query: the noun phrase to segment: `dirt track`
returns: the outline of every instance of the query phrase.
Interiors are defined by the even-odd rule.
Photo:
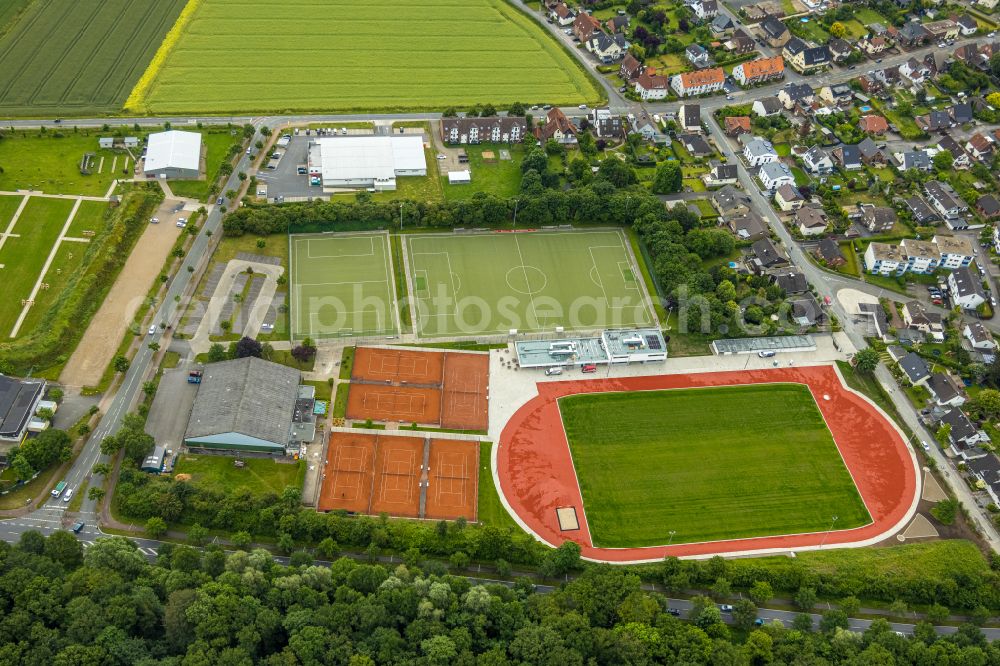
[[[131,321],[161,269],[182,230],[175,226],[176,218],[185,214],[172,212],[180,201],[167,199],[163,201],[156,214],[161,223],[156,225],[150,224],[140,238],[105,300],[91,321],[80,343],[62,371],[59,380],[64,385],[77,387],[97,385],[116,351]]]

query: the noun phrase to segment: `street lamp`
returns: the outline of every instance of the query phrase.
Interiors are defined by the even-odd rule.
[[[836,522],[838,519],[838,515],[832,516],[832,521],[830,529],[825,533],[821,542],[820,547],[822,548],[825,544],[826,539],[833,530]]]
[[[401,202],[399,206],[400,214],[400,229],[402,232],[403,226],[403,210],[404,202]]]
[[[516,219],[519,202],[519,198],[515,198],[515,206],[513,218],[513,224],[512,228],[516,228]]]
[[[676,530],[670,530],[669,533],[670,537],[668,541],[668,546],[672,544],[672,540],[675,534],[676,534]]]

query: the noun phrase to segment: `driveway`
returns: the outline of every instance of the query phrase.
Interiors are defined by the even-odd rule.
[[[198,386],[187,382],[188,371],[196,366],[183,361],[177,368],[165,371],[162,376],[152,405],[150,409],[146,425],[146,432],[152,436],[157,444],[176,452],[182,443],[197,391]]]

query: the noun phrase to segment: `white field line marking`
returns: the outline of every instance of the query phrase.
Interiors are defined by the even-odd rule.
[[[0,235],[0,250],[2,248],[8,238],[13,236],[12,231],[21,214],[26,206],[29,200],[32,195],[24,195],[24,196],[6,229],[2,235]]]
[[[41,286],[43,280],[52,263],[65,236],[82,202],[77,198],[72,209],[42,268],[39,276],[34,285],[25,305],[22,310],[10,334],[10,338],[16,337],[21,326]]]

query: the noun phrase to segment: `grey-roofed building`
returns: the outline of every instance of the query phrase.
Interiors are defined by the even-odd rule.
[[[440,124],[441,139],[446,143],[468,144],[489,143],[515,143],[523,141],[528,132],[525,118],[521,116],[486,116],[484,117],[446,117],[441,119]]]
[[[948,114],[953,122],[960,125],[972,122],[974,115],[972,105],[967,102],[953,104],[948,110]]]
[[[894,153],[893,157],[899,169],[905,171],[912,168],[923,171],[930,171],[933,167],[930,155],[924,150],[918,150],[914,151],[907,151]]]
[[[801,296],[787,301],[791,307],[790,317],[799,325],[805,327],[824,324],[826,320],[826,314],[813,294],[808,291]]]
[[[753,262],[759,273],[764,269],[788,265],[789,262],[787,258],[772,242],[769,238],[765,238],[752,243],[752,250],[754,257]]]
[[[732,20],[728,15],[720,14],[711,22],[710,28],[713,34],[717,36],[727,34],[735,28]]]
[[[889,323],[885,311],[880,303],[860,303],[858,307],[859,309],[859,315],[871,319],[876,335],[879,339],[885,340],[888,335],[889,329]]]
[[[741,240],[746,240],[755,241],[766,237],[768,233],[768,228],[756,213],[751,210],[747,214],[735,217],[729,217],[728,221],[728,225],[733,234]]]
[[[958,267],[948,277],[951,301],[957,306],[967,309],[974,309],[986,302],[987,298],[979,278],[967,267]]]
[[[760,351],[773,351],[777,353],[787,353],[809,351],[816,351],[816,343],[810,335],[788,335],[786,336],[774,336],[751,338],[721,339],[713,341],[710,346],[714,354],[719,355],[748,354],[754,354]]]
[[[750,210],[751,200],[747,194],[730,185],[726,185],[714,193],[711,198],[713,204],[720,214],[725,215],[741,215],[746,213]]]
[[[966,460],[972,460],[986,456],[986,452],[977,445],[981,443],[990,441],[988,435],[980,429],[959,409],[953,409],[941,416],[940,424],[946,424],[950,426],[949,439],[952,450],[955,454]]]
[[[781,47],[789,40],[790,34],[786,25],[773,16],[769,16],[759,24],[759,28],[764,38],[771,47]]]
[[[156,474],[160,473],[163,469],[165,454],[165,447],[157,445],[153,447],[152,451],[144,460],[140,467],[142,471]]]
[[[918,196],[914,195],[904,200],[904,203],[915,223],[922,225],[938,220],[939,218],[926,202]]]
[[[206,365],[185,436],[186,446],[198,448],[264,452],[282,455],[292,441],[293,418],[299,393],[300,373],[295,369],[256,358],[244,358]]]
[[[947,406],[958,407],[965,403],[966,397],[955,381],[951,376],[943,373],[933,373],[927,382],[927,386],[936,404],[942,407]]]
[[[754,101],[752,105],[752,112],[761,117],[767,117],[780,114],[782,109],[782,102],[776,97],[766,97]]]
[[[678,137],[678,140],[688,153],[695,157],[704,157],[712,154],[713,152],[711,147],[705,139],[700,134],[686,134]]]
[[[808,282],[804,274],[796,270],[791,270],[773,275],[774,283],[783,289],[786,295],[792,295],[804,293],[809,287]]]
[[[904,372],[911,383],[915,386],[926,383],[931,378],[931,372],[924,359],[914,352],[908,352],[898,363],[900,368]]]
[[[20,441],[25,435],[29,421],[36,410],[38,404],[42,397],[45,386],[45,380],[23,379],[0,375],[0,440],[15,442]]]
[[[988,455],[977,459],[971,460],[967,463],[968,469],[980,479],[994,503],[1000,504],[1000,459],[995,455]]]

